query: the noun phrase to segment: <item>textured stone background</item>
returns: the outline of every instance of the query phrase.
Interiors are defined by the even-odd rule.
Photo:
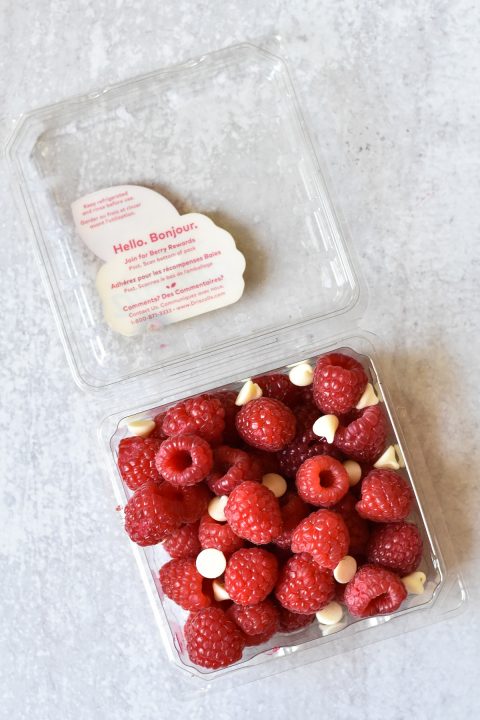
[[[480,346],[479,307],[479,63],[480,12],[477,3],[460,0],[381,2],[299,0],[233,1],[99,3],[40,0],[32,5],[2,1],[0,36],[1,135],[5,138],[19,113],[242,40],[281,33],[314,139],[327,164],[340,208],[349,224],[370,290],[370,306],[363,324],[377,333],[380,353],[397,374],[400,392],[395,398],[407,406],[416,437],[423,447],[472,600],[463,614],[446,622],[222,694],[180,704],[165,681],[166,661],[137,570],[119,523],[109,482],[99,467],[93,448],[96,422],[95,404],[73,386],[28,241],[14,210],[3,170],[0,214],[2,277],[0,285],[2,317],[1,408],[0,456],[4,470],[0,489],[0,718],[66,720],[146,720],[176,715],[197,720],[219,716],[233,720],[248,717],[406,718],[462,719],[479,715],[479,580],[478,381]]]

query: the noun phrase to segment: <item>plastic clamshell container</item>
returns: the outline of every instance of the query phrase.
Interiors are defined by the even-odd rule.
[[[34,235],[37,254],[73,376],[82,389],[94,392],[101,422],[100,437],[104,460],[110,469],[118,502],[123,506],[129,495],[115,466],[118,443],[126,434],[126,418],[151,416],[178,400],[214,388],[239,388],[244,378],[275,369],[285,372],[289,364],[338,348],[360,359],[372,381],[380,386],[390,423],[390,441],[400,444],[416,500],[412,518],[422,530],[425,548],[422,568],[428,577],[424,595],[410,597],[395,614],[358,620],[345,616],[341,624],[327,628],[316,623],[292,635],[276,635],[266,646],[247,648],[241,662],[219,671],[202,670],[189,662],[181,629],[186,613],[162,595],[157,573],[167,556],[161,545],[145,549],[132,545],[169,658],[182,672],[189,691],[249,681],[444,618],[460,609],[466,593],[454,567],[449,540],[430,485],[426,469],[413,437],[407,447],[375,357],[371,335],[358,328],[367,296],[332,205],[296,99],[286,65],[276,54],[247,43],[24,115],[7,148],[19,204]],[[105,323],[94,281],[100,262],[79,239],[72,220],[71,202],[98,189],[126,183],[147,186],[167,197],[181,213],[203,212],[231,233],[246,259],[244,296],[233,305],[135,337],[120,336]]]

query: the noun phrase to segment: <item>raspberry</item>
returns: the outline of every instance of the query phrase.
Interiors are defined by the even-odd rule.
[[[166,411],[158,414],[153,418],[155,423],[155,427],[151,433],[149,437],[156,438],[162,441],[168,436],[163,432],[162,428],[164,417],[165,419]]]
[[[313,395],[315,403],[323,412],[337,415],[346,413],[354,407],[362,395],[368,380],[367,376],[361,364],[352,357],[339,353],[331,353],[318,359],[314,372],[313,385]]]
[[[311,556],[306,553],[302,553],[289,559],[281,570],[275,589],[275,595],[281,605],[292,612],[307,614],[316,612],[327,605],[334,596],[334,580],[331,571],[321,569]]]
[[[271,398],[278,400],[290,407],[300,400],[300,389],[292,384],[287,376],[280,373],[270,373],[252,378],[253,382],[259,385],[262,390],[264,397]]]
[[[279,608],[279,631],[282,633],[288,633],[296,631],[309,625],[315,620],[315,614],[302,614],[294,613],[281,606]]]
[[[308,459],[300,466],[296,476],[296,484],[299,496],[306,502],[316,506],[329,507],[340,501],[349,490],[349,481],[347,472],[342,464],[337,460],[327,455],[319,455]]]
[[[183,434],[195,434],[209,442],[219,442],[225,426],[225,412],[221,400],[211,395],[204,394],[181,402],[166,411],[162,426],[163,432],[168,436]]]
[[[295,406],[293,409],[296,419],[296,435],[294,441],[299,444],[305,444],[309,445],[319,440],[313,431],[313,425],[320,415],[319,409],[312,403]]]
[[[253,606],[248,606],[232,605],[227,612],[227,616],[234,621],[244,634],[247,645],[257,645],[267,641],[277,631],[279,622],[279,612],[275,604],[271,601],[267,599]]]
[[[226,446],[221,446],[213,450],[214,464],[213,471],[207,479],[207,483],[212,491],[217,495],[228,495],[236,486],[245,481],[253,481],[260,482],[262,478],[260,463],[244,451]]]
[[[186,610],[193,611],[201,609],[209,606],[211,601],[209,596],[204,592],[203,587],[204,578],[197,571],[194,558],[190,558],[173,559],[166,563],[160,570],[159,577],[161,586],[165,595],[175,602],[181,607]]]
[[[182,488],[175,488],[179,506],[178,511],[182,522],[187,523],[193,523],[200,519],[206,511],[209,502],[212,496],[207,486],[203,482],[195,485]]]
[[[252,636],[244,635],[246,646],[257,646],[269,641],[274,633],[266,632],[256,635]]]
[[[310,553],[316,562],[323,568],[334,569],[338,563],[348,553],[349,539],[348,530],[344,521],[339,514],[328,510],[323,509],[312,513],[299,524],[293,533],[291,546],[293,553]]]
[[[240,409],[235,403],[237,396],[237,392],[228,390],[223,390],[210,395],[210,397],[218,399],[221,403],[224,410],[224,419],[225,425],[223,433],[223,440],[226,444],[235,445],[238,443],[239,439],[235,424],[235,419],[237,414]]]
[[[282,519],[278,500],[268,488],[256,482],[244,482],[233,490],[228,499],[225,509],[225,515],[233,531],[239,536],[256,544],[267,544],[276,538],[282,531]]]
[[[340,425],[335,434],[334,443],[336,447],[349,457],[360,462],[373,463],[378,459],[385,447],[387,435],[387,422],[380,405],[367,407],[358,413],[353,414],[357,417],[346,426]]]
[[[256,448],[273,452],[279,451],[293,440],[295,433],[295,417],[290,409],[280,401],[263,397],[256,400],[252,400],[242,407],[236,418],[237,431],[244,441]]]
[[[305,405],[310,406],[314,405],[313,394],[313,385],[298,388],[299,393],[298,396],[297,405]]]
[[[201,518],[198,536],[202,548],[215,548],[227,555],[233,553],[244,545],[244,540],[236,535],[228,523],[222,523],[215,520],[207,514]]]
[[[365,557],[367,544],[369,539],[370,533],[368,522],[359,515],[356,510],[356,497],[349,491],[339,503],[331,509],[340,514],[345,522],[349,533],[350,541],[348,553],[357,559]]]
[[[195,557],[200,552],[201,548],[198,536],[198,532],[199,522],[189,524],[185,524],[171,532],[164,541],[163,546],[172,558],[177,559]]]
[[[162,443],[156,457],[156,465],[158,470],[165,479],[173,485],[183,487],[190,486],[202,481],[209,473],[213,464],[213,454],[207,441],[195,435],[191,434],[170,437]]]
[[[190,615],[185,624],[184,631],[188,656],[193,663],[209,669],[216,669],[230,665],[241,658],[245,642],[243,634],[234,622],[228,618],[223,610],[212,606]]]
[[[380,565],[402,576],[409,574],[417,570],[422,558],[423,542],[418,528],[412,523],[399,522],[380,526],[374,529],[368,545],[367,557],[369,563]]]
[[[131,540],[142,546],[155,545],[163,540],[182,523],[178,516],[178,506],[169,494],[168,488],[151,483],[147,483],[137,490],[128,501],[125,510],[125,529]]]
[[[272,553],[277,559],[280,568],[290,557],[294,556],[290,548],[283,548],[273,542],[265,547],[268,551]]]
[[[276,473],[281,474],[276,452],[275,454],[267,451],[255,450],[249,446],[245,445],[249,455],[255,462],[259,464],[261,476],[268,473]]]
[[[399,577],[390,571],[374,565],[364,565],[357,572],[354,577],[346,586],[344,597],[344,601],[350,613],[358,617],[368,617],[373,615],[390,613],[397,610],[407,596],[407,592]]]
[[[155,464],[155,456],[160,446],[160,440],[150,437],[145,439],[140,437],[129,437],[121,440],[119,444],[118,457],[118,467],[123,480],[129,489],[134,491],[149,481],[160,483],[161,478]]]
[[[413,494],[406,480],[398,473],[392,470],[374,469],[368,473],[362,483],[361,492],[361,499],[356,505],[357,512],[364,518],[378,522],[392,522],[404,520],[410,512],[413,501]]]
[[[320,455],[328,455],[340,460],[342,456],[334,446],[329,444],[323,439],[317,438],[315,443],[309,444],[295,441],[287,446],[277,454],[281,474],[294,479],[299,468],[308,458]]]
[[[232,555],[228,561],[225,573],[225,587],[231,599],[239,605],[254,605],[264,600],[274,588],[278,573],[278,563],[276,558],[272,553],[260,548],[239,549]]]
[[[301,520],[305,518],[309,513],[309,508],[297,494],[293,491],[288,491],[280,500],[280,509],[282,518],[283,528],[282,532],[274,540],[275,545],[283,549],[289,550],[290,549],[293,532]]]

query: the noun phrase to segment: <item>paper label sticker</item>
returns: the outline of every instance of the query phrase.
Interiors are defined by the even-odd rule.
[[[71,205],[76,228],[89,249],[105,262],[98,272],[96,282],[98,291],[103,303],[105,319],[114,330],[128,336],[154,329],[232,304],[241,297],[244,287],[243,274],[245,267],[245,258],[237,249],[233,237],[206,216],[198,213],[180,214],[168,200],[155,191],[139,186],[117,186],[92,193],[77,200]]]

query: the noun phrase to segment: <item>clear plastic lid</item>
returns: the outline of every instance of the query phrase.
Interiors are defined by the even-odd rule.
[[[79,385],[100,389],[157,369],[191,365],[191,357],[214,356],[226,349],[234,355],[241,346],[288,342],[292,331],[359,308],[360,287],[308,138],[285,64],[276,56],[252,45],[244,44],[205,56],[195,61],[126,82],[103,91],[38,110],[23,117],[7,150],[33,231],[71,368]],[[119,335],[106,324],[94,280],[102,263],[80,239],[73,221],[71,204],[80,197],[104,188],[126,184],[143,186],[161,192],[181,213],[202,212],[231,234],[246,260],[244,295],[232,305],[132,337]]]

